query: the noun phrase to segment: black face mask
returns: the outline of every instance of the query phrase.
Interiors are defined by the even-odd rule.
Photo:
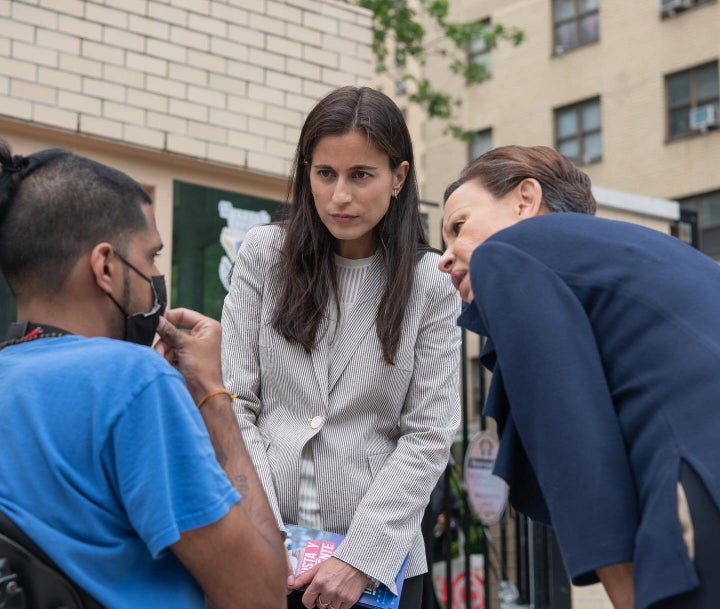
[[[165,311],[167,303],[167,293],[165,279],[163,275],[148,277],[116,252],[119,259],[126,265],[150,283],[154,296],[154,304],[150,312],[129,315],[110,293],[108,295],[121,312],[125,318],[124,340],[130,342],[147,346],[151,346],[159,323],[159,319]]]

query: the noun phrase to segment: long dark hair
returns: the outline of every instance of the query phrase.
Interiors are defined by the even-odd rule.
[[[403,161],[407,161],[410,167],[402,189],[375,230],[377,241],[384,261],[386,285],[376,316],[376,331],[381,342],[385,361],[394,364],[399,344],[404,313],[413,285],[415,266],[421,255],[431,249],[426,240],[419,211],[419,199],[411,139],[402,112],[388,96],[369,88],[348,86],[337,89],[326,96],[311,110],[304,123],[297,148],[289,192],[289,202],[283,222],[286,233],[281,264],[281,275],[285,281],[272,318],[272,326],[288,340],[301,344],[308,352],[315,348],[319,328],[332,294],[339,314],[337,279],[334,257],[336,242],[319,217],[312,196],[309,171],[315,147],[322,137],[342,135],[355,131],[362,132],[377,149],[388,156],[391,170],[396,170]]]

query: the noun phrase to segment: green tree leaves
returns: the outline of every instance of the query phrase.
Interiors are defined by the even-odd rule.
[[[448,21],[450,0],[345,0],[351,3],[370,10],[373,14],[373,51],[376,58],[376,72],[381,73],[391,73],[396,82],[403,80],[414,83],[410,101],[424,108],[429,118],[436,118],[450,121],[454,115],[454,110],[462,104],[461,98],[435,88],[428,78],[415,76],[408,69],[411,58],[420,66],[424,66],[430,56],[447,58],[449,70],[462,77],[468,86],[482,83],[491,76],[486,64],[472,59],[468,52],[472,45],[479,46],[489,52],[503,40],[518,46],[525,36],[521,30],[483,21],[461,22]],[[457,125],[448,124],[447,133],[466,141],[473,134]],[[443,36],[428,43],[426,38],[427,32],[424,24],[439,29]]]

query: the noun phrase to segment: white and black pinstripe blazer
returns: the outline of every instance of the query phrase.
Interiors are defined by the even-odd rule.
[[[461,302],[449,279],[437,269],[438,255],[429,252],[418,262],[413,290],[406,310],[395,366],[385,363],[375,326],[377,308],[386,281],[381,257],[376,257],[368,270],[364,284],[337,343],[329,365],[327,336],[311,353],[286,340],[269,325],[283,280],[277,265],[284,236],[283,228],[272,224],[250,230],[239,251],[222,317],[223,333],[222,361],[226,387],[239,395],[234,407],[249,451],[279,524],[297,522],[300,455],[304,445],[312,439],[319,504],[325,528],[347,536],[334,555],[394,589],[394,577],[409,552],[408,577],[424,573],[427,568],[420,528],[421,518],[430,494],[447,461],[449,449],[460,420],[458,383],[460,331],[456,324]]]

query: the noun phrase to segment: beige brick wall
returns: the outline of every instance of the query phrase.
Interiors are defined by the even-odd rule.
[[[372,75],[370,13],[337,0],[0,0],[0,116],[34,122],[67,131],[277,175],[287,175],[303,117],[321,95],[342,84],[368,85]]]

